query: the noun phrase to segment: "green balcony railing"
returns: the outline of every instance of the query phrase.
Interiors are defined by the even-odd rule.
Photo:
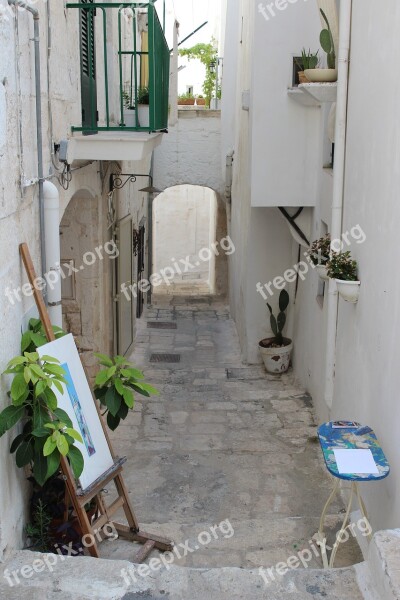
[[[168,126],[170,51],[161,26],[153,0],[148,3],[138,2],[104,3],[82,0],[78,3],[66,3],[68,9],[80,9],[81,64],[82,84],[82,125],[73,126],[71,130],[91,134],[104,131],[145,131],[152,132],[166,130]],[[110,73],[117,73],[116,77],[110,78]],[[110,45],[110,34],[115,43]],[[146,39],[147,32],[147,48],[143,43]],[[101,31],[96,31],[100,25]],[[98,110],[99,103],[102,107]]]

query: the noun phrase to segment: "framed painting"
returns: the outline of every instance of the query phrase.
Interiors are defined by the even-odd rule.
[[[112,467],[114,463],[93,398],[72,333],[57,340],[42,346],[37,349],[39,357],[46,355],[51,356],[59,360],[66,373],[65,378],[68,383],[64,387],[63,395],[55,389],[53,390],[57,396],[58,406],[68,414],[76,430],[81,434],[83,443],[75,442],[84,457],[84,468],[79,480],[80,487],[85,490]]]

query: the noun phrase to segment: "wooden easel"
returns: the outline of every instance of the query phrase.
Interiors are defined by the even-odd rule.
[[[100,413],[98,403],[94,400],[108,445],[114,461],[114,466],[90,487],[82,493],[78,488],[66,457],[61,457],[61,466],[66,482],[66,491],[73,506],[79,522],[83,535],[90,535],[93,542],[89,550],[92,557],[100,558],[97,541],[102,528],[108,524],[112,524],[120,537],[133,542],[139,542],[143,545],[134,558],[133,562],[142,563],[154,548],[164,551],[171,551],[174,543],[169,540],[140,530],[138,522],[134,513],[122,475],[122,466],[126,459],[117,459],[113,450],[109,436]],[[20,247],[20,252],[34,296],[39,313],[48,341],[54,341],[55,337],[45,303],[42,294],[35,286],[36,275],[29,250],[27,244],[23,243]],[[111,481],[115,484],[118,497],[110,506],[106,505],[102,491]],[[94,499],[97,504],[97,514],[95,520],[91,523],[85,510],[85,505]],[[129,525],[125,525],[112,521],[112,516],[122,507]]]

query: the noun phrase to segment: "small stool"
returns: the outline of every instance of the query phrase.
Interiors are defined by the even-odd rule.
[[[357,423],[350,427],[333,428],[334,422],[328,422],[318,428],[318,435],[327,469],[335,479],[334,487],[326,503],[321,516],[319,530],[316,536],[317,543],[320,547],[324,568],[333,568],[338,547],[346,528],[353,502],[354,497],[356,497],[363,517],[368,521],[366,509],[359,490],[358,482],[375,481],[383,479],[389,475],[390,467],[373,430],[369,426],[364,427]],[[336,537],[329,562],[326,551],[326,538],[324,532],[325,519],[329,508],[340,488],[340,480],[351,481],[350,497],[342,526]],[[371,451],[379,473],[355,474],[340,474],[336,461],[334,451],[339,449],[367,449]],[[371,539],[371,534],[367,537]]]

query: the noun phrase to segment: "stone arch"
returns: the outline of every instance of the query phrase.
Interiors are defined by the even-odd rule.
[[[152,270],[154,274],[166,273],[166,277],[153,288],[154,295],[203,295],[212,295],[216,293],[217,236],[218,198],[216,192],[209,187],[187,184],[169,187],[155,198],[153,205],[153,261]]]

